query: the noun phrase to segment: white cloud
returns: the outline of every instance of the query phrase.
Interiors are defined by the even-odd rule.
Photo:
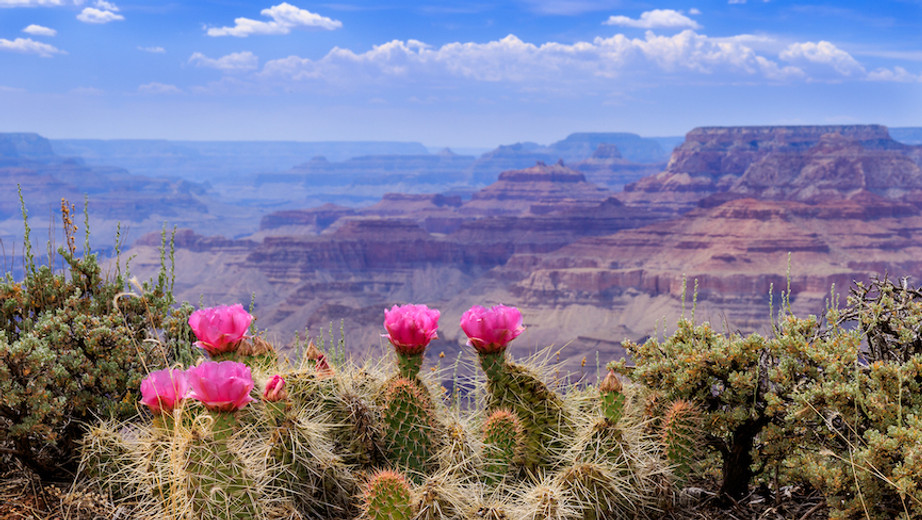
[[[218,69],[227,72],[236,72],[252,70],[258,68],[258,58],[254,53],[247,51],[242,52],[232,53],[216,59],[210,58],[199,52],[192,54],[188,61],[192,64],[198,66]]]
[[[902,67],[897,66],[892,69],[879,68],[867,74],[867,79],[871,81],[904,82],[904,83],[913,82],[922,82],[922,75],[916,75],[909,72]]]
[[[99,24],[103,24],[111,22],[124,20],[124,16],[111,11],[87,7],[82,10],[80,14],[76,15],[78,20],[86,23]]]
[[[160,46],[152,46],[148,47],[142,46],[138,46],[137,49],[143,52],[158,54],[162,54],[166,52],[164,48]]]
[[[43,57],[51,57],[55,54],[67,54],[60,50],[53,46],[42,42],[38,42],[29,38],[18,38],[11,40],[0,38],[0,51],[7,51],[31,54],[36,54]]]
[[[32,24],[22,29],[25,33],[36,36],[43,36],[52,37],[56,35],[57,31],[54,29],[34,24]]]
[[[760,78],[777,81],[802,77],[805,71],[793,66],[783,66],[757,53],[742,42],[715,39],[687,30],[673,36],[658,36],[648,31],[643,39],[627,37],[621,34],[572,44],[550,42],[539,45],[525,42],[513,35],[486,43],[464,42],[449,43],[437,48],[415,40],[387,42],[362,53],[336,47],[320,60],[292,56],[267,62],[259,75],[262,79],[279,81],[279,85],[287,88],[294,81],[323,81],[347,88],[363,85],[383,86],[387,84],[428,83],[457,86],[458,78],[481,82],[512,82],[529,89],[582,88],[612,89],[611,77],[637,82],[668,77],[669,81],[694,81],[692,73],[708,77],[713,81],[727,82]]]
[[[138,86],[138,92],[145,94],[177,94],[182,92],[182,90],[174,85],[154,82],[153,82]]]
[[[669,9],[655,9],[655,10],[643,12],[639,19],[634,19],[624,16],[611,16],[602,24],[647,29],[661,28],[684,29],[698,29],[701,27],[698,23],[677,11]]]
[[[0,0],[0,8],[7,7],[34,7],[57,6],[64,5],[60,0]]]
[[[817,64],[830,67],[841,76],[850,76],[854,74],[863,74],[865,70],[851,55],[827,41],[805,42],[791,44],[778,55],[780,59],[796,64],[800,63]]]
[[[702,14],[700,10],[696,8],[693,8],[689,9],[688,13],[692,15],[698,15]]]
[[[260,11],[262,15],[271,18],[271,21],[260,21],[247,18],[236,18],[234,27],[207,28],[207,36],[227,36],[246,37],[250,35],[269,35],[288,34],[292,29],[300,27],[333,30],[343,27],[341,22],[297,7],[285,2]]]

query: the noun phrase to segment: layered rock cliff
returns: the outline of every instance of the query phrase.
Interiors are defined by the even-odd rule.
[[[913,196],[922,186],[919,173],[922,162],[922,148],[905,145],[891,139],[885,127],[878,125],[854,125],[850,126],[814,126],[697,128],[687,134],[685,142],[675,150],[665,170],[627,186],[619,198],[629,204],[657,206],[681,212],[696,206],[699,200],[713,195],[720,201],[742,196],[781,200],[815,200],[847,198],[862,190],[892,197]]]
[[[201,293],[207,304],[245,301],[256,292],[258,323],[284,334],[344,321],[354,353],[384,346],[379,337],[382,309],[395,303],[422,302],[441,308],[443,318],[437,349],[456,351],[464,341],[456,320],[471,304],[515,304],[523,310],[528,332],[514,347],[518,355],[549,345],[565,348],[560,357],[574,367],[598,351],[603,362],[621,354],[620,341],[664,332],[683,312],[736,331],[768,330],[771,313],[788,304],[796,314],[822,314],[832,286],[842,295],[853,281],[887,273],[922,278],[922,177],[919,148],[892,142],[882,126],[834,127],[705,128],[693,130],[663,172],[638,182],[624,193],[612,193],[588,181],[586,175],[558,163],[502,172],[496,182],[466,198],[455,195],[392,194],[369,207],[352,210],[333,206],[271,214],[257,235],[207,247],[204,237],[184,236],[177,257],[194,265],[189,276],[180,268],[180,296],[196,301]],[[602,147],[596,155],[599,160],[619,161],[617,149]],[[154,265],[158,259],[149,246],[136,263]]]

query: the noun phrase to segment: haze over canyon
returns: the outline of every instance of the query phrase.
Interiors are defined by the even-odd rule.
[[[577,368],[585,355],[594,368],[596,351],[602,363],[622,355],[621,340],[646,338],[691,312],[696,288],[695,318],[744,332],[768,329],[770,289],[776,311],[790,279],[792,309],[799,314],[822,314],[833,284],[843,299],[853,281],[886,274],[922,280],[922,132],[913,128],[889,130],[879,125],[695,128],[682,138],[646,138],[624,133],[577,133],[548,146],[522,142],[477,154],[428,149],[416,143],[225,143],[157,141],[48,140],[34,134],[0,134],[0,182],[7,196],[0,199],[0,231],[8,269],[17,267],[22,233],[17,184],[29,209],[33,238],[42,240],[62,196],[80,205],[89,196],[93,245],[111,257],[116,221],[123,227],[122,261],[132,256],[131,273],[148,278],[160,264],[161,225],[175,226],[176,291],[178,299],[209,305],[250,301],[254,293],[257,324],[283,345],[307,326],[313,333],[343,320],[347,347],[355,357],[381,347],[383,308],[402,303],[425,303],[443,311],[436,351],[454,355],[464,343],[457,319],[470,305],[503,303],[521,308],[528,329],[512,350],[520,356],[552,345],[569,368]]]

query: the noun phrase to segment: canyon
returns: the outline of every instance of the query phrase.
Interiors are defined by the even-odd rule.
[[[439,338],[431,348],[452,358],[466,350],[457,319],[471,304],[514,304],[523,311],[527,332],[513,345],[514,356],[544,355],[571,373],[596,372],[599,364],[624,356],[622,342],[668,333],[681,315],[732,331],[769,333],[779,311],[819,315],[831,304],[843,304],[854,281],[889,275],[922,278],[922,147],[892,141],[885,126],[864,126],[699,128],[690,131],[662,171],[631,182],[621,192],[595,182],[563,160],[503,171],[492,183],[471,193],[387,194],[374,204],[356,208],[332,204],[266,214],[257,233],[225,240],[184,231],[177,239],[177,287],[182,298],[212,304],[254,300],[257,323],[286,344],[296,330],[318,331],[342,323],[350,353],[360,360],[369,352],[388,350],[380,336],[384,309],[397,303],[424,303],[442,310]],[[160,236],[154,234],[135,244],[133,269],[148,273],[159,261]],[[581,163],[617,155],[617,149],[602,143]]]
[[[257,325],[279,346],[291,345],[295,333],[316,335],[342,325],[349,354],[358,361],[388,351],[381,335],[384,309],[394,304],[424,303],[442,310],[439,335],[431,350],[470,363],[458,319],[470,305],[514,304],[523,311],[527,332],[513,343],[513,356],[543,356],[574,375],[593,376],[605,362],[624,356],[622,343],[668,333],[681,315],[731,331],[769,333],[779,311],[821,315],[828,305],[843,304],[853,283],[879,276],[922,278],[922,146],[893,140],[886,127],[875,125],[838,126],[708,127],[692,129],[665,160],[653,163],[668,143],[623,134],[577,134],[548,146],[523,143],[498,147],[477,157],[444,150],[428,154],[411,147],[405,154],[374,153],[337,160],[316,156],[286,168],[239,177],[216,187],[214,178],[198,184],[189,179],[136,176],[149,202],[135,202],[134,208],[150,208],[163,198],[161,214],[185,203],[194,211],[181,215],[173,239],[177,298],[204,305],[253,302]],[[59,156],[33,138],[4,156],[12,169],[40,163],[45,182],[74,182],[52,172],[69,168],[102,185],[120,186],[126,172]],[[140,278],[150,277],[160,264],[161,232],[142,223],[152,218],[139,209],[136,230],[147,230],[118,259]],[[252,184],[250,191],[224,198],[236,185]],[[23,191],[39,197],[39,183]]]

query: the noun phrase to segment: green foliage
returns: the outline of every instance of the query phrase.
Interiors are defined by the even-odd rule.
[[[660,393],[667,401],[686,400],[694,404],[702,412],[707,429],[705,440],[708,447],[720,454],[722,461],[722,494],[737,499],[745,495],[754,476],[768,465],[776,466],[782,463],[794,447],[787,436],[786,408],[793,401],[795,388],[815,378],[819,370],[809,354],[809,334],[817,332],[815,320],[798,320],[789,316],[783,322],[776,339],[766,339],[754,334],[747,337],[720,334],[707,323],[696,326],[688,320],[680,320],[676,333],[662,342],[652,338],[641,346],[628,341],[625,345],[637,365],[632,371],[622,363],[617,368],[633,379]],[[772,442],[759,442],[770,437]]]
[[[833,328],[813,347],[825,370],[818,383],[804,389],[800,395],[802,404],[791,417],[802,424],[808,450],[804,450],[799,461],[806,478],[826,495],[833,518],[917,518],[922,516],[922,357],[920,330],[922,319],[922,292],[902,284],[898,286],[886,280],[876,280],[869,286],[858,284],[849,299],[849,306],[840,313],[834,309],[828,316]],[[856,320],[867,343],[867,350],[861,349],[858,334],[839,327],[845,320]]]
[[[143,295],[130,295],[124,292],[125,281],[120,278],[110,281],[104,279],[95,255],[79,259],[63,248],[58,251],[68,266],[68,273],[55,273],[46,266],[30,269],[22,282],[0,281],[0,443],[16,457],[43,475],[52,475],[73,468],[76,444],[83,431],[83,425],[97,417],[125,418],[135,413],[140,381],[148,371],[172,362],[180,348],[170,352],[148,341],[150,330],[168,326],[170,335],[183,329],[170,307],[172,297],[163,284],[145,285]]]

